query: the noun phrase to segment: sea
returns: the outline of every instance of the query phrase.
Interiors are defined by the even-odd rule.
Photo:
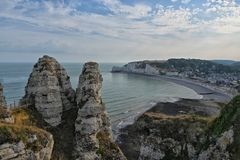
[[[202,97],[191,89],[174,83],[162,80],[156,79],[153,77],[132,74],[120,73],[111,73],[112,66],[121,66],[124,64],[116,63],[101,63],[100,66],[101,73],[103,77],[102,97],[111,120],[113,131],[116,132],[121,128],[129,124],[133,123],[136,118],[142,113],[153,106],[158,102],[175,101],[179,98],[187,98],[198,99]],[[24,94],[24,90],[27,83],[28,78],[32,70],[34,63],[0,63],[0,81],[4,87],[4,94],[6,98],[8,105],[16,105]],[[83,63],[61,63],[67,71],[70,77],[73,89],[77,87],[79,76],[82,70]]]

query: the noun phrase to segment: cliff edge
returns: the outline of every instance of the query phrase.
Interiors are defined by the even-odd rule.
[[[10,110],[4,107],[0,106],[0,160],[27,160],[25,159],[33,160],[50,160],[52,156],[52,153],[54,142],[52,134],[35,126],[34,120],[32,119],[30,114],[23,108],[14,109]]]
[[[237,96],[228,104],[222,108],[222,104],[215,103],[210,101],[202,100],[190,100],[184,99],[174,103],[160,103],[143,114],[134,124],[129,126],[122,130],[122,133],[118,140],[119,145],[123,152],[129,160],[136,160],[134,159],[144,160],[148,159],[155,160],[181,159],[188,160],[236,160],[240,158],[240,145],[239,119],[240,114],[239,110],[240,104],[240,96]]]

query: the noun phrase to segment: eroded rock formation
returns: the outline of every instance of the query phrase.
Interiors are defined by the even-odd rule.
[[[28,106],[33,107],[40,113],[43,118],[48,124],[52,126],[56,126],[60,124],[62,120],[62,116],[64,111],[70,110],[71,108],[75,107],[74,102],[75,95],[74,91],[71,86],[70,79],[65,70],[54,58],[48,56],[44,56],[38,60],[38,61],[34,66],[33,70],[29,78],[25,91],[25,95],[22,101],[22,104],[26,104]]]
[[[102,102],[100,89],[101,91],[102,84],[102,77],[100,73],[98,64],[94,62],[89,62],[84,65],[82,72],[79,79],[79,84],[77,90],[76,96],[77,102],[79,109],[77,118],[75,124],[75,146],[73,156],[74,154],[74,159],[85,160],[106,159],[116,159],[121,160],[125,159],[125,158],[121,151],[118,147],[114,142],[112,137],[112,133],[110,125],[110,121],[107,115],[104,104]]]
[[[3,87],[1,83],[0,84],[0,108],[2,106],[3,107],[7,105],[5,98],[3,94]]]

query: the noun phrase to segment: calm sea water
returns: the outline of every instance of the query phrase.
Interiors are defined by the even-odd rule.
[[[156,102],[170,100],[174,98],[201,98],[198,94],[192,90],[183,86],[173,83],[165,81],[157,80],[153,78],[139,75],[133,75],[118,73],[110,73],[112,66],[116,65],[118,66],[122,66],[122,64],[100,64],[101,72],[103,76],[104,82],[103,80],[102,97],[105,103],[112,122],[114,127],[121,127],[121,125],[126,125],[127,123],[132,121],[137,114],[142,112],[155,104]],[[34,64],[28,63],[0,63],[0,81],[4,86],[4,93],[6,97],[8,104],[13,104],[15,100],[17,102],[24,94],[24,89],[26,85],[28,78]],[[71,81],[73,88],[77,88],[78,79],[82,69],[83,64],[79,63],[65,63],[63,64],[71,78]]]

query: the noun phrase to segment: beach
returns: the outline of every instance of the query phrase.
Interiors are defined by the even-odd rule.
[[[231,96],[218,89],[208,86],[204,86],[204,84],[193,81],[189,79],[182,79],[177,77],[161,76],[155,76],[159,79],[169,81],[177,84],[182,85],[191,89],[198,93],[200,95],[202,95],[204,100],[212,100],[216,102],[221,102],[225,103],[230,101],[231,100]]]
[[[121,72],[121,73],[128,74],[133,74],[143,76],[146,78],[148,78],[161,81],[165,81],[177,84],[188,88],[194,90],[197,94],[202,95],[200,99],[191,98],[183,99],[185,98],[180,98],[181,96],[174,98],[170,98],[165,100],[156,99],[154,103],[144,106],[141,108],[134,114],[124,119],[122,119],[113,123],[113,127],[115,139],[119,134],[119,130],[126,127],[127,126],[133,124],[138,118],[140,116],[148,110],[158,106],[159,104],[164,103],[178,103],[178,101],[185,102],[191,102],[192,105],[196,105],[211,106],[216,103],[220,102],[221,103],[227,103],[231,100],[231,96],[224,92],[215,88],[211,88],[206,86],[203,84],[196,82],[193,81],[189,79],[184,79],[176,77],[172,77],[160,75],[153,75],[147,74],[131,73]],[[214,107],[205,107],[205,112],[209,112],[209,113],[213,112],[212,110],[213,110],[217,109]],[[215,115],[219,115],[219,107],[217,113],[214,110]],[[177,112],[184,109],[180,108],[177,108]],[[119,74],[119,73],[115,73],[115,74]]]
[[[194,81],[193,80],[184,78],[167,76],[163,75],[148,74],[138,73],[128,73],[124,72],[127,74],[135,74],[144,76],[149,77],[153,79],[161,80],[171,82],[189,88],[193,90],[198,94],[202,96],[202,99],[207,100],[211,100],[217,102],[226,103],[230,101],[232,99],[233,95],[231,95],[228,93],[227,93],[216,87],[212,87],[207,85],[206,84]]]

